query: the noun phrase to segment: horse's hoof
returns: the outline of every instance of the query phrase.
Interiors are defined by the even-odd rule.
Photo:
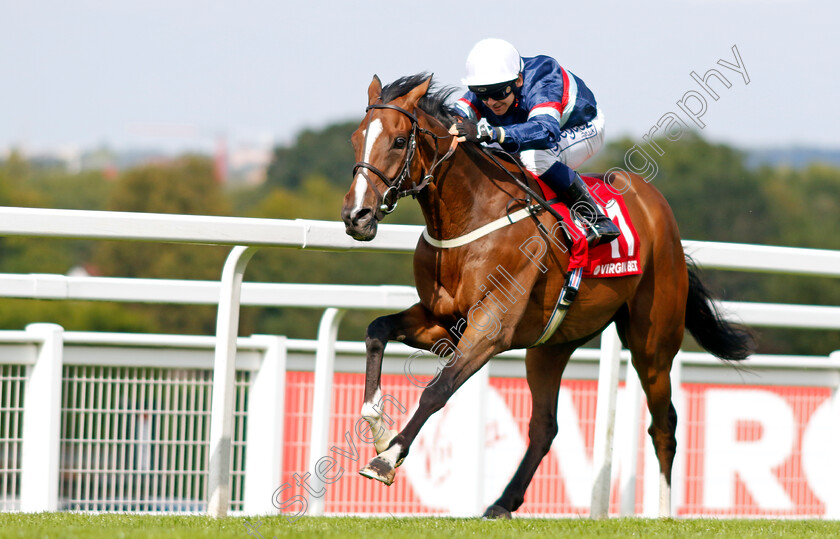
[[[387,486],[390,486],[393,482],[395,477],[396,469],[384,459],[380,457],[375,457],[359,472],[362,476],[382,482]]]
[[[497,505],[490,505],[484,513],[482,518],[486,520],[491,519],[504,519],[508,520],[512,518],[511,512]]]

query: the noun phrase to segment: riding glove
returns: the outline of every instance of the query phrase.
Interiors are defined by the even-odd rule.
[[[497,130],[485,123],[479,123],[469,119],[464,119],[455,124],[458,137],[463,137],[468,141],[477,143],[502,141]]]

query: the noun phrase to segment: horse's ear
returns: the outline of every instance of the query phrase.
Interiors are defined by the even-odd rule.
[[[380,80],[377,75],[374,75],[371,83],[368,89],[368,105],[372,105],[379,99],[381,95],[382,85]]]
[[[431,74],[426,80],[407,93],[406,96],[405,107],[409,110],[415,109],[417,102],[428,92],[432,79]]]

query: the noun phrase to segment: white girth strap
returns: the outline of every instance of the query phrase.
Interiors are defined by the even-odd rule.
[[[426,242],[435,247],[445,249],[459,247],[468,244],[497,230],[519,221],[530,215],[534,209],[540,206],[532,206],[517,211],[507,216],[500,218],[481,227],[469,233],[459,237],[445,240],[439,240],[431,237],[425,227],[422,234]]]

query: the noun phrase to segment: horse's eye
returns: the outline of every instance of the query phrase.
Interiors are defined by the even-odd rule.
[[[393,147],[396,149],[401,149],[405,147],[407,140],[405,137],[397,137],[394,141]]]

